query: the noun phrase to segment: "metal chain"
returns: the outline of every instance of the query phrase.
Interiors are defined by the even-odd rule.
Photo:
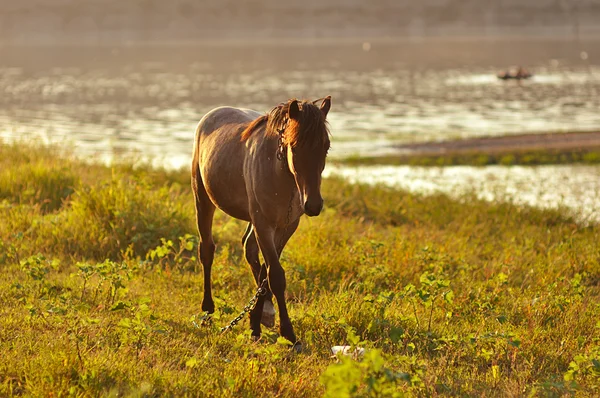
[[[224,333],[229,330],[233,329],[244,317],[247,314],[253,310],[256,306],[258,300],[260,296],[264,296],[267,292],[266,286],[267,278],[265,278],[260,285],[257,290],[254,296],[250,300],[247,305],[243,308],[242,312],[230,322],[227,326],[220,328],[220,333]]]

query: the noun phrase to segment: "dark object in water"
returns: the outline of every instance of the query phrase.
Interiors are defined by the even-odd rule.
[[[522,67],[519,67],[516,71],[510,70],[511,71],[506,71],[498,74],[497,77],[502,80],[508,80],[510,79],[521,80],[530,78],[534,75]]]

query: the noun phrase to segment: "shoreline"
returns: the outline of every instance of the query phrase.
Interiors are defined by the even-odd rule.
[[[586,132],[546,133],[529,133],[512,135],[492,136],[441,141],[430,141],[426,142],[396,145],[395,148],[401,151],[412,151],[411,155],[455,154],[472,152],[489,153],[508,151],[543,150],[556,149],[561,150],[582,148],[583,146],[590,147],[600,147],[600,131],[588,131]]]
[[[518,165],[565,164],[577,163],[600,164],[600,131],[580,132],[524,134],[498,136],[492,136],[442,141],[434,141],[394,145],[393,147],[398,153],[384,156],[363,157],[359,156],[342,159],[338,163],[356,165],[360,164],[434,166],[465,165],[477,165],[481,166],[497,164],[504,165]]]

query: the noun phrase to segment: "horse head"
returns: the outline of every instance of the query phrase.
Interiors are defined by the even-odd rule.
[[[327,127],[326,118],[331,106],[331,97],[327,96],[319,107],[310,102],[293,99],[288,102],[287,124],[282,134],[282,143],[286,154],[285,158],[289,169],[293,176],[301,198],[305,214],[312,217],[319,215],[323,207],[323,201],[320,190],[321,184],[321,174],[324,169],[327,155],[330,145],[329,133]]]

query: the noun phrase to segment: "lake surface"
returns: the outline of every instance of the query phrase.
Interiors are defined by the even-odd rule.
[[[48,142],[71,143],[77,152],[109,158],[133,151],[170,166],[187,164],[196,123],[208,110],[221,105],[234,105],[265,111],[290,97],[313,98],[333,95],[333,104],[329,119],[333,138],[332,157],[392,152],[395,143],[529,132],[556,132],[600,129],[600,41],[579,43],[548,41],[429,42],[363,43],[310,46],[306,45],[241,47],[230,45],[220,47],[0,48],[0,136],[6,139],[39,137]],[[524,65],[536,75],[523,83],[499,81],[494,74],[516,63]]]
[[[219,105],[234,105],[264,111],[291,97],[312,99],[332,94],[333,103],[329,118],[332,135],[332,158],[360,154],[384,154],[396,151],[393,145],[410,142],[530,132],[553,132],[597,130],[600,124],[600,41],[574,43],[569,41],[440,41],[421,41],[323,44],[256,45],[252,47],[231,45],[220,46],[64,48],[0,48],[0,140],[35,139],[70,147],[75,154],[105,161],[133,155],[167,167],[187,166],[190,161],[195,126],[204,113]],[[411,168],[379,169],[372,175],[389,175],[393,181],[411,181],[409,188],[435,186],[437,190],[476,189],[484,196],[489,196],[483,182],[500,174],[511,196],[521,203],[538,203],[543,194],[533,186],[559,196],[545,202],[558,203],[561,192],[572,189],[574,197],[562,200],[568,206],[579,196],[582,206],[597,209],[598,188],[591,181],[598,176],[598,168],[583,169],[560,166],[554,169],[532,168],[447,168],[442,170]],[[499,81],[494,75],[512,65],[523,65],[534,73],[534,78],[520,83]]]

